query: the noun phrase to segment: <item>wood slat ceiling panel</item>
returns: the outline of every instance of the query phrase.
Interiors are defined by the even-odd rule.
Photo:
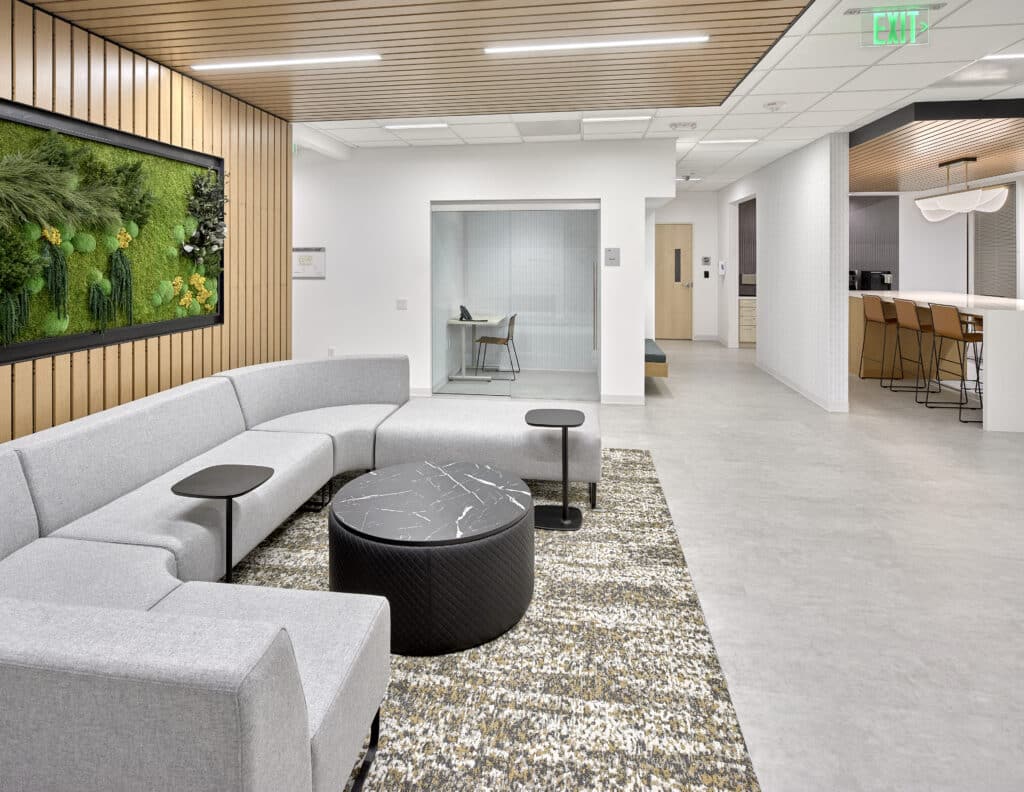
[[[960,119],[913,122],[852,148],[850,152],[850,189],[855,192],[916,191],[937,188],[945,185],[945,170],[938,167],[939,163],[972,156],[979,159],[969,167],[971,180],[999,176],[1024,170],[1024,118],[1003,119]],[[963,181],[963,167],[956,167],[951,170],[952,179]]]
[[[192,63],[350,53],[380,53],[382,62],[201,73],[203,81],[292,121],[341,120],[719,105],[807,5],[806,0],[614,0],[545,3],[540,0],[422,0],[414,3],[395,0],[194,0],[173,3],[167,0],[43,0],[38,6],[189,75]],[[491,57],[482,53],[484,46],[562,40],[666,37],[691,34],[711,35],[708,44]]]

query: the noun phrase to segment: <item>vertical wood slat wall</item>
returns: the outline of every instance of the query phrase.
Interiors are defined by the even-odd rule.
[[[0,366],[0,443],[230,368],[291,357],[291,149],[289,125],[284,121],[16,0],[0,0],[0,97],[225,158],[228,236],[226,248],[223,325]]]

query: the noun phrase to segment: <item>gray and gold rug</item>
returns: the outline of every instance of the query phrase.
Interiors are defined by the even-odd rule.
[[[526,616],[512,631],[487,645],[462,653],[432,658],[394,657],[390,693],[383,707],[380,750],[365,789],[487,792],[491,790],[760,790],[650,454],[639,450],[605,450],[598,511],[584,510],[584,529],[575,533],[536,531],[536,592]],[[306,589],[328,589],[326,510],[294,517],[253,552],[236,571],[236,582]],[[559,484],[531,483],[537,502],[560,502]],[[572,490],[574,503],[586,503],[585,487]]]

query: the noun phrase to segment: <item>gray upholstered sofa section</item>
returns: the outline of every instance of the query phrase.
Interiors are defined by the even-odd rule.
[[[11,450],[0,450],[0,511],[0,560],[38,538],[39,531],[34,504],[17,455]]]
[[[408,359],[403,356],[344,356],[334,358],[273,363],[232,370],[216,375],[230,380],[235,388],[248,428],[261,431],[322,433],[330,436],[334,449],[334,475],[355,470],[375,468],[374,447],[375,433],[381,422],[409,399],[409,378]]]
[[[289,634],[273,621],[209,618],[176,614],[74,607],[14,599],[0,599],[0,690],[4,691],[0,715],[0,787],[21,792],[134,792],[138,790],[188,790],[192,792],[309,792],[312,772],[307,710],[302,681]]]
[[[443,463],[467,460],[498,467],[524,479],[561,480],[561,429],[527,427],[524,414],[531,409],[552,406],[551,402],[536,402],[520,400],[430,398],[412,400],[383,422],[376,433],[376,462],[379,467],[427,459]],[[582,410],[586,421],[580,428],[569,429],[569,478],[573,481],[597,483],[601,475],[601,440],[598,408],[596,404],[557,402],[558,407]]]

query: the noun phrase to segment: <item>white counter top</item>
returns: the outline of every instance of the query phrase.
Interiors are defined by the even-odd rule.
[[[887,301],[895,299],[907,299],[913,301],[923,308],[934,303],[957,306],[961,311],[983,315],[987,312],[996,311],[1024,312],[1024,300],[949,292],[933,291],[849,291],[850,297],[859,297],[865,294],[875,295]]]

